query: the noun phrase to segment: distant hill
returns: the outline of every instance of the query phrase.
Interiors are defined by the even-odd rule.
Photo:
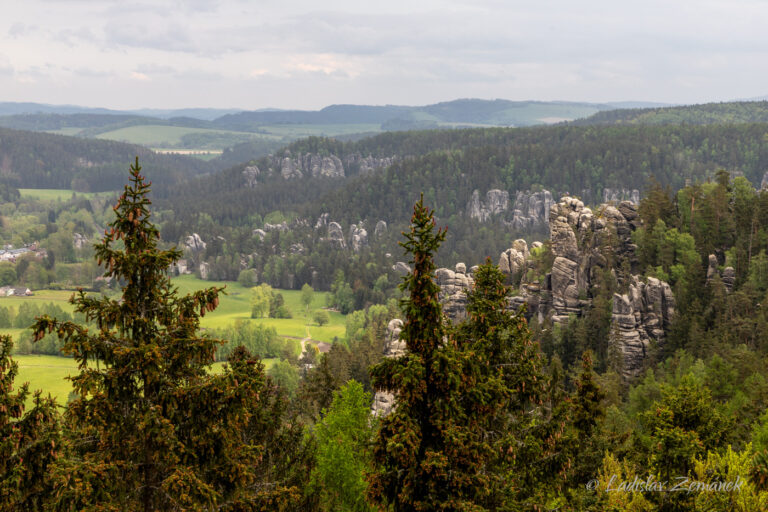
[[[213,168],[208,162],[178,155],[164,155],[154,153],[145,147],[116,142],[0,128],[0,182],[19,188],[47,188],[70,189],[87,192],[94,192],[120,189],[124,183],[128,165],[139,155],[143,166],[152,169],[152,178],[155,183],[172,186],[197,175],[210,172]]]
[[[682,124],[697,125],[720,124],[768,123],[768,101],[758,101],[746,102],[737,101],[733,102],[655,108],[633,109],[618,109],[599,112],[587,118],[574,121],[574,125],[630,125],[634,124],[655,125],[675,125]]]

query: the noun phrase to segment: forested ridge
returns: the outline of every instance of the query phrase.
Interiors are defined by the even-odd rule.
[[[666,107],[634,109],[618,109],[599,112],[586,118],[572,121],[576,125],[646,124],[651,125],[665,125],[684,124],[697,125],[720,124],[761,123],[768,122],[768,101],[743,101],[741,102],[728,102]]]
[[[96,140],[0,128],[0,180],[9,185],[20,188],[47,188],[70,189],[86,192],[118,190],[123,180],[124,162],[138,155],[157,168],[157,183],[176,184],[212,169],[211,165],[206,162],[176,155],[161,155],[141,146],[109,141]]]
[[[193,204],[216,219],[232,219],[235,212],[265,214],[275,210],[317,214],[328,211],[336,218],[352,221],[364,219],[405,220],[406,207],[421,190],[436,204],[438,217],[447,217],[463,210],[472,191],[497,188],[513,192],[537,187],[584,197],[589,202],[598,202],[604,188],[644,189],[652,176],[663,184],[679,189],[688,180],[704,181],[722,168],[741,174],[754,183],[759,184],[768,165],[768,124],[738,124],[697,126],[608,126],[582,127],[566,126],[512,129],[501,128],[387,133],[355,142],[312,138],[296,142],[286,148],[294,155],[308,153],[343,157],[355,153],[365,156],[402,158],[393,165],[377,173],[357,177],[347,183],[328,183],[308,177],[293,180],[288,184],[277,176],[266,176],[253,190],[242,190],[242,171],[247,164],[188,184],[172,191],[180,199],[174,204],[183,212],[185,204]],[[271,167],[264,158],[254,162],[261,170]],[[294,191],[301,200],[291,201],[287,189]],[[315,200],[304,202],[309,194],[305,190],[313,191]],[[340,190],[324,193],[328,186]],[[161,191],[161,195],[171,196],[171,191]]]

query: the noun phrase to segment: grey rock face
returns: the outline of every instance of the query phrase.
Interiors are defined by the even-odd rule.
[[[663,342],[665,333],[675,313],[675,299],[670,287],[666,282],[650,277],[645,284],[636,276],[632,276],[627,294],[614,294],[612,320],[614,327],[611,343],[621,358],[622,365],[621,372],[625,378],[631,378],[639,374],[643,367],[652,344]]]
[[[369,155],[364,157],[358,153],[354,153],[345,157],[344,160],[345,165],[349,168],[357,167],[359,174],[367,174],[390,166],[399,159],[395,157],[385,157],[381,158],[373,157]]]
[[[267,232],[276,231],[285,232],[290,229],[287,223],[284,221],[278,224],[264,223],[263,230]]]
[[[255,188],[257,184],[257,178],[260,174],[260,169],[255,165],[251,166],[247,166],[243,171],[243,175],[245,182],[246,187],[251,188]]]
[[[624,377],[634,376],[642,369],[650,343],[663,343],[664,332],[675,312],[674,296],[668,284],[650,277],[646,284],[630,272],[637,266],[636,247],[632,242],[631,235],[640,222],[636,205],[629,201],[623,201],[616,206],[602,205],[594,212],[575,197],[563,197],[559,203],[552,205],[549,218],[551,248],[554,258],[551,272],[535,282],[527,282],[526,270],[531,267],[522,243],[516,241],[510,249],[502,253],[499,264],[502,271],[511,274],[520,273],[519,295],[510,298],[510,309],[516,309],[524,303],[528,303],[528,315],[538,315],[539,321],[549,316],[555,323],[566,324],[571,315],[581,316],[591,302],[590,293],[602,273],[608,270],[629,293],[615,296],[613,303],[613,319],[618,335],[615,341],[617,351],[621,356]],[[533,243],[531,247],[541,248],[541,243]]]
[[[320,229],[323,227],[327,226],[327,225],[329,221],[329,213],[324,213],[320,215],[315,224],[315,230]]]
[[[183,245],[186,250],[196,253],[205,250],[207,245],[196,232],[191,235],[187,236],[184,240]]]
[[[346,244],[344,238],[343,231],[340,224],[336,222],[328,222],[328,229],[327,240],[335,245],[340,248],[345,248]]]
[[[527,244],[525,240],[519,239],[514,242],[512,248],[508,249],[501,254],[498,265],[499,265],[501,271],[507,274],[511,274],[516,275],[523,269],[525,262],[529,255]]]
[[[472,218],[484,222],[495,216],[508,210],[509,202],[509,196],[508,192],[496,189],[491,189],[486,194],[484,200],[481,200],[479,190],[473,191],[471,198],[467,207],[468,215]]]
[[[761,182],[761,189],[768,189],[768,172],[767,170],[764,174],[764,175]]]
[[[76,249],[81,249],[87,246],[88,242],[88,240],[83,234],[77,233],[73,233],[73,247]]]
[[[207,279],[209,275],[210,271],[210,267],[208,263],[206,262],[202,262],[199,267],[199,270],[201,279]]]
[[[256,229],[252,231],[252,233],[253,235],[259,237],[260,240],[264,240],[265,236],[266,238],[266,233],[264,230],[260,229]]]
[[[324,156],[316,154],[308,153],[294,157],[288,151],[281,156],[273,156],[271,162],[271,170],[278,169],[281,175],[285,179],[296,179],[304,176],[337,178],[345,176],[345,170],[342,162],[336,155]]]
[[[526,230],[538,227],[547,224],[549,220],[550,209],[554,202],[551,193],[545,189],[539,192],[529,192],[519,191],[516,193],[514,203],[512,208],[513,214],[510,226],[516,230]]]
[[[392,267],[393,271],[400,276],[404,276],[411,272],[411,269],[407,263],[401,261],[397,261]]]
[[[719,276],[723,285],[728,293],[732,292],[736,278],[735,269],[732,267],[725,267],[721,274],[718,269],[718,260],[716,254],[710,254],[708,257],[708,265],[706,277],[706,281],[708,284],[713,280],[715,276]]]
[[[467,302],[466,291],[474,285],[474,280],[471,275],[466,273],[466,265],[460,262],[456,267],[455,271],[445,268],[440,268],[436,270],[436,282],[440,287],[440,291],[438,297],[443,306],[443,312],[452,322],[459,322],[467,317],[466,308]]]
[[[349,239],[349,245],[355,252],[359,252],[362,248],[368,245],[368,236],[367,232],[364,228],[362,222],[358,225],[353,224],[350,226]]]
[[[623,188],[619,189],[603,188],[603,203],[627,201],[637,205],[640,201],[640,192],[636,189],[625,189]]]
[[[393,319],[388,323],[384,356],[388,358],[396,358],[405,354],[406,350],[406,345],[404,341],[400,340],[399,336],[402,330],[403,324],[402,320],[398,319]],[[395,408],[395,395],[388,391],[380,391],[376,392],[373,403],[371,407],[371,414],[376,417],[386,416]]]
[[[387,223],[383,220],[379,220],[376,225],[374,231],[374,237],[379,238],[387,232],[388,228]]]

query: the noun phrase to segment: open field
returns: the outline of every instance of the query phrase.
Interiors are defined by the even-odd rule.
[[[98,134],[95,138],[119,141],[148,146],[168,149],[176,147],[201,151],[205,149],[221,149],[255,138],[273,138],[268,135],[234,131],[187,127],[159,125],[138,125],[118,129]],[[189,136],[193,136],[196,142],[195,147],[189,147]]]
[[[182,294],[213,286],[225,287],[226,295],[221,296],[219,306],[215,311],[206,315],[201,322],[202,328],[222,328],[231,325],[238,319],[253,321],[275,328],[279,335],[302,338],[307,337],[321,341],[332,342],[335,337],[344,338],[346,330],[345,316],[337,312],[329,311],[330,322],[321,327],[312,322],[312,312],[325,306],[327,292],[315,292],[308,314],[301,302],[300,291],[294,290],[278,290],[284,297],[286,306],[294,314],[292,319],[276,319],[270,318],[250,319],[250,302],[251,290],[235,282],[221,282],[200,280],[191,275],[187,275],[173,278],[173,283]],[[11,307],[17,310],[21,304],[26,302],[43,303],[53,302],[59,305],[67,312],[72,312],[73,307],[68,301],[73,292],[64,290],[39,290],[31,297],[0,297],[0,306]],[[17,340],[21,329],[0,329],[0,334],[11,334]]]
[[[76,375],[78,371],[76,362],[72,358],[42,355],[13,355],[13,359],[19,364],[19,373],[15,381],[16,387],[20,387],[23,383],[28,382],[30,391],[42,390],[45,397],[48,393],[57,400],[60,405],[65,404],[72,389],[71,383],[66,377]],[[277,360],[274,359],[263,359],[265,369],[269,369]],[[210,369],[214,372],[220,372],[224,363],[214,363]],[[28,408],[33,404],[31,395],[26,404]]]
[[[376,132],[381,132],[381,124],[282,124],[278,125],[270,125],[260,126],[258,129],[270,135],[288,138],[290,140],[311,136],[324,136],[343,135],[359,133]]]
[[[64,189],[31,189],[25,188],[23,189],[19,189],[22,198],[32,198],[47,201],[65,201],[70,199],[74,196],[90,198],[116,195],[118,192],[80,192]]]
[[[265,325],[274,327],[280,335],[303,338],[308,336],[313,339],[321,341],[332,342],[334,337],[343,338],[345,335],[346,323],[344,315],[336,312],[329,311],[330,323],[320,327],[313,323],[311,319],[314,310],[324,307],[326,292],[315,292],[307,317],[300,296],[300,291],[294,290],[277,290],[284,296],[286,306],[293,312],[293,319],[280,319],[264,318],[251,320]],[[226,286],[226,295],[221,296],[219,306],[215,311],[206,315],[201,322],[202,327],[219,328],[228,326],[238,319],[250,320],[250,289],[242,286],[236,282],[224,282],[204,281],[189,275],[175,277],[172,282],[183,293],[188,293],[195,290],[215,286]]]

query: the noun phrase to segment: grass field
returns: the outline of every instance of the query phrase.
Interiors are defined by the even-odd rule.
[[[253,321],[275,328],[279,335],[302,338],[308,337],[321,341],[332,342],[335,337],[344,338],[346,330],[345,316],[329,310],[330,323],[320,327],[312,322],[312,316],[315,310],[325,306],[326,292],[315,292],[312,303],[307,314],[300,298],[300,290],[277,290],[284,296],[286,306],[294,313],[292,319],[274,319],[270,318],[250,319],[250,300],[251,290],[235,282],[220,282],[200,280],[191,275],[175,277],[172,282],[178,288],[180,293],[187,293],[212,286],[225,287],[226,295],[221,296],[219,306],[215,311],[206,315],[201,322],[202,328],[222,328],[231,325],[238,319]],[[72,312],[73,307],[68,301],[73,292],[64,290],[39,290],[29,297],[0,297],[0,306],[11,307],[17,310],[21,304],[27,302],[44,303],[53,302],[59,305],[67,312]],[[0,334],[11,334],[17,340],[21,329],[0,329]]]
[[[65,201],[71,199],[73,195],[81,197],[91,198],[116,195],[116,192],[98,192],[92,193],[80,192],[64,189],[26,189],[19,189],[22,198],[32,198],[47,201]]]
[[[183,137],[189,135],[206,136],[217,142],[210,144],[210,149],[222,149],[252,138],[271,138],[269,135],[223,130],[188,127],[157,125],[138,125],[118,129],[98,134],[95,138],[119,141],[153,147],[163,148],[182,147],[184,143]],[[198,148],[185,148],[189,150]]]
[[[311,321],[314,310],[324,307],[325,303],[326,292],[314,292],[313,301],[309,309],[309,314],[305,317],[305,310],[300,297],[300,291],[294,290],[278,290],[284,297],[286,306],[293,312],[293,319],[275,319],[267,318],[251,320],[266,325],[275,327],[279,335],[298,337],[302,338],[307,336],[320,341],[332,342],[334,337],[344,338],[346,330],[346,321],[344,316],[336,312],[329,312],[330,322],[322,327],[318,326]],[[173,278],[173,284],[183,293],[188,293],[195,290],[213,286],[226,286],[225,291],[228,295],[221,296],[219,306],[215,311],[206,315],[201,322],[202,327],[217,328],[225,327],[232,324],[237,319],[250,320],[250,300],[251,290],[235,282],[222,282],[204,281],[189,275]]]
[[[77,363],[72,358],[40,355],[13,355],[13,359],[19,364],[19,373],[15,380],[16,388],[28,381],[30,391],[42,390],[45,397],[48,393],[57,400],[60,405],[66,404],[69,394],[72,390],[71,382],[66,377],[78,374]],[[267,370],[275,363],[276,359],[266,359],[262,361]],[[212,372],[220,372],[224,363],[214,363],[211,368]],[[33,404],[31,395],[26,404],[28,408]]]

